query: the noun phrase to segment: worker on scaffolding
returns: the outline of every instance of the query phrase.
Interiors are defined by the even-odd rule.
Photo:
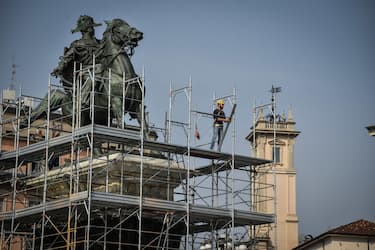
[[[213,135],[210,147],[211,151],[213,149],[216,141],[217,139],[218,146],[218,150],[220,147],[222,139],[223,141],[222,135],[223,137],[223,126],[224,122],[230,122],[230,118],[226,118],[225,114],[223,110],[224,106],[224,102],[225,103],[223,99],[219,99],[218,101],[217,99],[217,108],[214,110],[213,115],[214,123]]]

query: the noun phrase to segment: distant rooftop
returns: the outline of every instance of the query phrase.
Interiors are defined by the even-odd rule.
[[[334,234],[356,235],[373,236],[375,236],[375,223],[365,220],[361,219],[361,220],[356,221],[336,228],[328,231],[327,233]]]
[[[313,244],[322,240],[325,238],[332,236],[342,235],[353,236],[364,236],[375,237],[375,223],[367,220],[360,219],[351,223],[344,225],[338,227],[330,230],[310,240],[306,241],[298,246],[294,248],[294,250],[303,249],[305,249],[308,245]]]

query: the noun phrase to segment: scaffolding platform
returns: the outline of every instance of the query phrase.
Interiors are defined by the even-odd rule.
[[[0,213],[0,220],[10,221],[14,215],[17,222],[21,221],[31,224],[37,222],[38,218],[44,210],[49,213],[54,214],[64,214],[70,203],[79,203],[83,205],[88,199],[88,192],[79,192],[71,196],[73,197],[48,202],[44,205],[42,204],[27,208],[16,210],[15,214],[11,211],[4,212]],[[196,228],[200,227],[199,231],[195,232],[210,230],[207,227],[212,220],[221,220],[224,224],[231,220],[231,208],[208,208],[203,206],[191,205],[190,208],[190,213],[192,220],[196,225],[192,225]],[[124,209],[135,209],[139,204],[139,197],[128,195],[121,195],[112,193],[92,192],[91,197],[93,207],[103,207],[115,209],[121,208]],[[186,211],[186,204],[179,202],[148,198],[143,198],[143,207],[150,218],[152,215],[169,212],[183,216]],[[235,226],[257,225],[269,223],[273,223],[273,216],[260,213],[244,211],[235,211]],[[218,223],[217,227],[219,228],[223,225]],[[206,224],[206,228],[202,226]]]
[[[78,128],[71,134],[67,134],[44,141],[38,142],[25,147],[21,147],[17,150],[6,152],[2,152],[0,155],[0,169],[4,170],[14,167],[14,162],[18,154],[18,162],[24,161],[29,162],[38,159],[45,154],[45,150],[48,145],[49,150],[57,155],[65,154],[70,152],[72,139],[81,143],[82,147],[88,146],[87,137],[93,133],[95,139],[93,143],[97,144],[110,142],[113,143],[123,144],[130,147],[139,145],[141,140],[139,132],[132,130],[122,129],[97,125],[91,126],[90,125]],[[190,156],[210,160],[227,161],[231,161],[233,156],[236,168],[239,168],[247,166],[254,166],[266,164],[272,162],[268,160],[256,158],[235,154],[214,151],[190,147]],[[155,150],[166,153],[170,153],[182,155],[186,155],[188,151],[188,147],[184,146],[159,142],[144,140],[144,148],[150,150]],[[210,171],[210,165],[206,167],[199,168],[195,170],[199,170],[203,175]]]

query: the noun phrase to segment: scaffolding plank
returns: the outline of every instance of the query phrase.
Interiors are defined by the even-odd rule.
[[[64,208],[68,207],[70,202],[77,202],[86,200],[88,196],[87,191],[83,191],[72,195],[70,198],[64,198],[47,202],[45,204],[45,208],[47,212]],[[43,212],[44,208],[43,204],[33,206],[29,207],[15,210],[15,219],[21,219],[26,217],[33,216],[40,214]],[[3,220],[11,220],[13,215],[13,211],[6,211],[0,213],[0,221]]]
[[[225,171],[231,170],[231,162],[225,162],[221,164],[214,163],[204,166],[199,167],[195,169],[194,174],[196,176],[202,176],[220,172]],[[235,161],[234,168],[235,169],[240,170],[251,171],[248,169],[246,169],[244,168],[250,165],[246,164],[240,164],[236,162]]]
[[[91,198],[93,206],[103,207],[120,208],[128,207],[135,208],[139,205],[139,196],[124,195],[112,193],[96,192],[92,192]],[[200,206],[190,204],[190,214],[191,218],[194,223],[206,222],[208,223],[213,220],[231,220],[232,212],[231,208],[217,208]],[[183,215],[186,213],[186,203],[180,202],[148,198],[143,198],[143,209],[148,211],[163,212],[172,212]],[[235,224],[238,226],[251,225],[255,225],[271,223],[275,220],[273,215],[254,212],[235,210],[234,213]],[[88,198],[87,191],[75,194],[71,198],[67,198],[46,202],[45,207],[46,211],[49,212],[69,207],[69,202],[74,202],[83,201]],[[44,206],[41,204],[35,206],[16,210],[15,217],[18,220],[26,217],[40,215],[43,213]],[[0,220],[11,220],[13,213],[12,211],[8,211],[0,213]],[[153,216],[151,212],[149,216]]]
[[[1,165],[0,169],[6,169],[13,168],[17,154],[19,163],[23,160],[30,161],[43,159],[45,156],[45,150],[47,146],[47,141],[41,141],[24,147],[20,147],[18,151],[14,150],[15,151],[2,152],[0,155],[0,159]],[[114,142],[116,137],[118,141],[123,142],[134,141],[133,145],[140,139],[139,132],[138,133],[133,130],[130,130],[105,127],[105,126],[94,125],[93,130],[95,138],[95,143],[103,140],[103,137]],[[72,134],[66,134],[53,138],[49,139],[48,143],[49,151],[52,152],[57,153],[57,151],[59,155],[66,153],[70,153],[70,149],[72,140]],[[85,126],[77,129],[73,132],[74,140],[83,142],[83,146],[87,144],[86,136],[91,134],[92,126]]]
[[[92,192],[92,200],[94,204],[102,206],[108,206],[118,208],[124,206],[124,204],[128,205],[139,206],[139,197],[137,196],[123,195],[111,193]],[[190,215],[195,222],[200,221],[200,222],[204,221],[208,222],[211,220],[221,220],[225,219],[230,220],[232,215],[232,210],[228,208],[217,208],[200,206],[190,204]],[[146,210],[179,213],[183,214],[186,213],[186,203],[180,202],[148,198],[143,198],[143,209]],[[234,212],[236,225],[257,225],[261,224],[272,223],[274,219],[273,215],[253,212],[235,210]]]
[[[74,136],[75,140],[85,139],[86,135],[90,135],[93,130],[95,143],[107,142],[116,143],[122,143],[128,146],[135,146],[140,145],[140,135],[139,131],[115,128],[98,125],[86,126],[79,128],[74,131]],[[235,154],[214,151],[190,147],[190,156],[204,159],[225,161],[230,160],[233,158],[236,164],[244,166],[257,165],[269,163],[272,161]],[[14,161],[18,153],[19,162],[25,159],[30,160],[42,157],[47,145],[47,141],[42,141],[19,149],[18,152],[14,151],[4,152],[0,155],[1,169],[8,169],[14,167]],[[182,155],[186,155],[188,151],[188,147],[179,145],[146,140],[144,143],[144,149],[156,150],[162,152],[167,152]],[[50,152],[59,152],[59,154],[69,151],[71,145],[72,135],[70,134],[66,134],[49,140],[48,145]]]
[[[65,152],[69,152],[71,144],[72,138],[72,134],[67,134],[52,138],[47,141],[43,141],[32,144],[24,147],[20,147],[18,151],[17,150],[5,152],[2,152],[0,156],[0,162],[2,162],[1,169],[6,169],[13,168],[15,159],[18,154],[18,161],[20,162],[26,159],[29,161],[36,160],[40,159],[44,157],[46,147],[48,145],[50,152],[59,152],[59,154],[63,154]],[[85,126],[74,131],[75,138],[79,138],[85,136],[89,131],[89,127]]]

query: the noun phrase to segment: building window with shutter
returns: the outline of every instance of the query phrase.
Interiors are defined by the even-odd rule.
[[[280,163],[281,163],[281,150],[279,146],[275,146],[277,147],[272,147],[272,158],[273,162]]]

